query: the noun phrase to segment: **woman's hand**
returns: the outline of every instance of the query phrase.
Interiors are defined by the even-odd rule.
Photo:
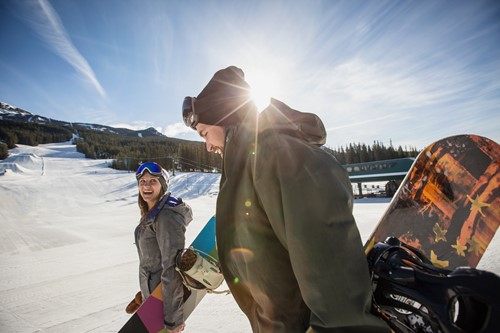
[[[126,309],[126,313],[131,314],[132,314],[139,308],[142,303],[142,295],[140,291],[138,291],[133,300],[127,305]]]
[[[169,333],[179,333],[184,330],[185,326],[186,326],[185,323],[182,323],[182,324],[171,330],[167,329],[166,332]]]

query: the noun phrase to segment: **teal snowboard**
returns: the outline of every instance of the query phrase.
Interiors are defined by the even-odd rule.
[[[119,333],[155,333],[164,332],[162,290],[160,284],[144,302],[120,330]],[[200,251],[201,255],[206,254],[218,260],[215,238],[215,215],[207,223],[190,246]],[[184,320],[186,320],[206,294],[206,290],[192,290],[190,295],[184,305]]]

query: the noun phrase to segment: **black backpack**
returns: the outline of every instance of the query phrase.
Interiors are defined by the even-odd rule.
[[[389,237],[385,242],[377,243],[368,254],[368,260],[371,276],[373,295],[372,310],[384,319],[395,332],[408,333],[454,333],[475,332],[479,333],[494,332],[500,332],[500,277],[490,272],[464,267],[448,270],[436,267],[418,250],[400,241],[394,237]]]

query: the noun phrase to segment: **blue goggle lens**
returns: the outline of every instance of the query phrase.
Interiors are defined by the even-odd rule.
[[[162,174],[162,167],[156,163],[154,162],[147,162],[140,165],[136,173],[136,178],[139,179],[143,175],[145,171],[148,171],[151,175],[156,176],[161,176]]]

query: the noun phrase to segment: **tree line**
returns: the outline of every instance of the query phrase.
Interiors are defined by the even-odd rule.
[[[355,144],[351,143],[345,147],[342,146],[335,150],[329,148],[325,148],[330,151],[342,165],[384,160],[403,158],[412,157],[416,157],[420,151],[414,147],[405,147],[399,146],[396,148],[393,147],[392,143],[387,147],[381,142],[375,140],[371,146],[360,143]]]
[[[41,144],[59,142],[63,142],[71,140],[73,134],[71,130],[62,126],[50,124],[31,123],[7,120],[0,120],[0,140],[6,144],[9,149],[15,148],[17,143],[33,146]]]
[[[148,137],[144,138],[126,137],[118,135],[87,130],[79,130],[79,137],[76,141],[77,151],[83,153],[87,158],[100,159],[113,159],[112,167],[121,170],[136,170],[142,162],[153,161],[158,163],[167,170],[190,171],[203,171],[207,172],[216,171],[220,171],[221,165],[221,158],[212,154],[208,153],[205,148],[205,144],[201,142],[183,140],[165,137]]]
[[[77,151],[92,159],[112,159],[112,167],[121,170],[136,170],[140,163],[147,161],[155,161],[168,170],[189,172],[193,171],[218,172],[221,168],[221,158],[216,154],[208,153],[203,142],[183,140],[161,136],[147,137],[132,137],[82,128],[77,129],[51,124],[42,124],[12,121],[0,120],[0,143],[0,159],[5,159],[8,155],[8,149],[13,149],[17,143],[34,146],[47,143],[64,142],[71,140],[76,144]],[[336,157],[341,164],[349,164],[374,161],[417,156],[419,152],[416,148],[399,147],[393,148],[392,141],[388,147],[376,140],[371,146],[360,143],[339,147],[335,149],[324,147],[324,149]]]

